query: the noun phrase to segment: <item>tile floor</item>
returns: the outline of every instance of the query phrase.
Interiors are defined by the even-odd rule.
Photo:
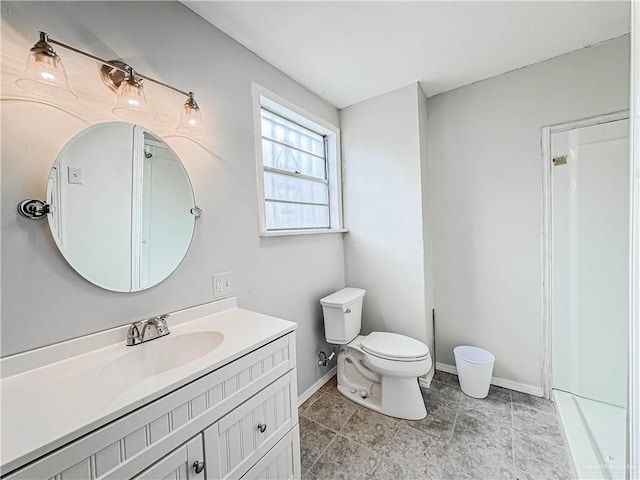
[[[348,400],[337,391],[335,376],[300,407],[301,457],[303,480],[343,479],[347,480],[420,479],[566,479],[571,478],[566,450],[553,405],[550,401],[498,387],[492,386],[488,398],[480,400],[466,396],[460,391],[456,375],[437,372],[430,388],[422,391],[428,414],[425,419],[418,421],[401,420],[375,413]]]

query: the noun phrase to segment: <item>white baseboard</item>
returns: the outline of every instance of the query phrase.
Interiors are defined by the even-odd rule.
[[[313,384],[304,392],[298,396],[298,407],[303,403],[315,393],[335,375],[337,370],[335,366],[331,369],[323,376]]]
[[[453,366],[449,365],[438,362],[436,364],[436,370],[437,370],[457,375],[457,370],[455,366]]]
[[[491,384],[512,390],[536,396],[543,397],[543,388],[496,377],[492,377]],[[448,373],[457,374],[457,370],[455,366],[450,365],[437,362],[436,365],[436,369]]]
[[[427,388],[429,388],[431,384],[433,377],[434,377],[436,368],[432,368],[426,375],[422,377],[418,377],[418,380],[420,387]]]

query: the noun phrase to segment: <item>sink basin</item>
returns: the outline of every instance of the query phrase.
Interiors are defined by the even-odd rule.
[[[105,380],[124,381],[142,380],[149,377],[180,367],[196,360],[212,351],[222,343],[224,335],[218,332],[207,331],[177,335],[171,334],[167,336],[138,345],[130,347],[130,351],[109,363],[98,372],[98,377]]]

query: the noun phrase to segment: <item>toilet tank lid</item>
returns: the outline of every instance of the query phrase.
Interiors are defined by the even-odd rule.
[[[365,295],[366,291],[363,289],[350,287],[346,287],[321,299],[320,302],[323,306],[330,306],[337,307],[346,305],[355,301],[359,299]]]

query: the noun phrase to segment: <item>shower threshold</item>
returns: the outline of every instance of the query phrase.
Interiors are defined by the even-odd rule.
[[[622,407],[580,397],[560,390],[553,390],[554,401],[556,406],[576,477],[582,479],[624,480],[626,463],[626,410]]]

